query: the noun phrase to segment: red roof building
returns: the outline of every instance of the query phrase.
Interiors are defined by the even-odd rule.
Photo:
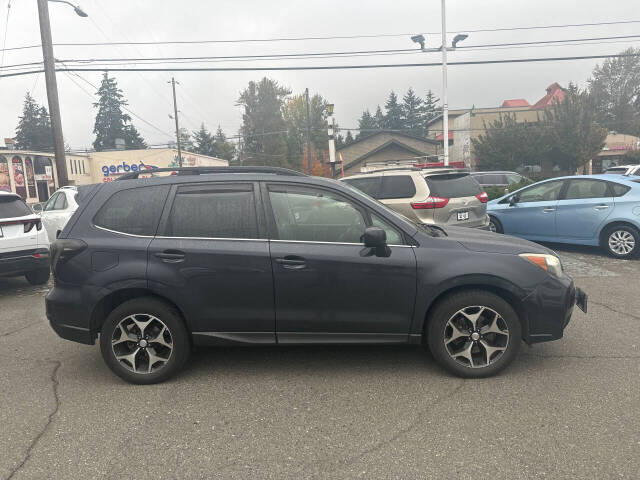
[[[508,99],[510,100],[505,100],[501,106],[501,107],[505,108],[512,107],[530,107],[530,105],[528,101],[524,99]]]
[[[547,94],[543,97],[530,108],[535,109],[542,109],[550,107],[555,103],[561,103],[564,99],[566,95],[563,89],[559,84],[555,82],[546,88]]]

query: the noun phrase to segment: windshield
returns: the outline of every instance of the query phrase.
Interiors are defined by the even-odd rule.
[[[401,220],[410,224],[422,232],[435,237],[447,235],[444,229],[426,224],[416,222],[400,213],[391,209],[384,204],[358,189],[347,182],[339,182],[353,192],[374,202],[381,208],[390,214]]]
[[[34,213],[30,210],[22,199],[11,195],[2,195],[0,198],[0,218],[9,218],[20,217],[33,214]]]

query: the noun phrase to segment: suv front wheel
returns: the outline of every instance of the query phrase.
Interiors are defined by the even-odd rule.
[[[518,352],[521,341],[521,326],[516,313],[509,303],[495,294],[480,290],[466,290],[448,296],[438,303],[428,320],[427,337],[429,348],[438,363],[455,375],[466,378],[475,378],[486,377],[496,374],[510,364]]]
[[[186,361],[190,351],[188,334],[180,314],[174,307],[156,298],[146,297],[127,301],[112,311],[103,324],[100,336],[101,353],[106,363],[112,371],[126,381],[137,384],[151,384],[165,381],[179,371]]]

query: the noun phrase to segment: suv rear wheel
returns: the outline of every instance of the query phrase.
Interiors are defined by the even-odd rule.
[[[435,308],[430,317],[427,329],[427,337],[430,350],[438,363],[455,375],[466,378],[475,378],[486,377],[496,374],[510,364],[517,354],[521,341],[521,326],[516,313],[509,303],[500,297],[490,292],[478,290],[455,293],[443,299]]]
[[[190,350],[188,334],[179,312],[169,304],[152,297],[144,297],[125,302],[111,312],[103,324],[100,339],[101,353],[106,363],[115,374],[129,382],[139,384],[150,384],[162,382],[177,373],[187,360]]]

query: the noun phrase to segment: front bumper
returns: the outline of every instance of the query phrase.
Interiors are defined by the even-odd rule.
[[[576,302],[576,290],[573,280],[565,275],[561,278],[550,277],[541,284],[521,302],[527,319],[527,331],[524,336],[527,343],[531,344],[559,339],[563,337],[563,333],[571,318]]]
[[[0,254],[0,276],[15,276],[22,275],[28,272],[49,268],[49,249],[36,249],[21,251],[11,252]]]

